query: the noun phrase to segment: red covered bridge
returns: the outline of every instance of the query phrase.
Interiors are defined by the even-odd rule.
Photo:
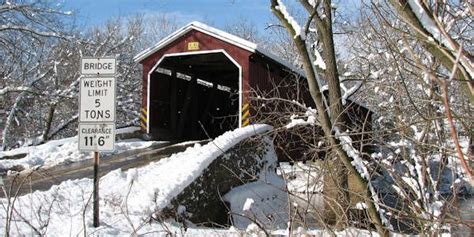
[[[249,90],[270,90],[275,86],[275,82],[289,76],[301,75],[295,68],[262,49],[257,45],[241,38],[198,22],[192,22],[168,36],[154,46],[138,54],[134,59],[143,65],[143,92],[141,114],[141,128],[155,138],[164,139],[199,139],[217,136],[228,130],[247,125],[252,122],[249,117],[252,111],[249,105]]]

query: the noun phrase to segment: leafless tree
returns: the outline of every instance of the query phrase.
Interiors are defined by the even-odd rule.
[[[390,218],[401,220],[411,228],[424,233],[439,234],[448,225],[460,222],[459,218],[451,215],[459,210],[456,206],[462,192],[463,182],[454,184],[454,180],[469,176],[469,148],[472,143],[472,106],[467,89],[468,81],[458,78],[459,74],[456,70],[460,63],[455,61],[452,68],[446,65],[432,47],[443,47],[425,35],[421,36],[410,22],[399,11],[397,3],[369,1],[362,9],[356,28],[349,44],[351,63],[346,74],[349,79],[363,81],[363,88],[353,97],[366,103],[376,112],[374,137],[377,141],[380,152],[374,155],[380,168],[395,182],[391,184],[398,191],[393,191],[400,203],[408,203],[391,210],[397,213]],[[444,23],[438,26],[450,27],[443,30],[466,51],[453,53],[458,60],[461,54],[469,55],[472,50],[472,43],[465,39],[467,32],[472,32],[469,17],[466,13],[470,10],[466,2],[435,3],[429,2],[431,11],[438,11],[437,19]],[[455,137],[462,137],[465,150],[461,151],[460,140]],[[460,172],[457,168],[460,163],[465,172]],[[463,156],[467,158],[466,162],[462,161]]]
[[[284,28],[288,31],[300,57],[317,110],[319,120],[315,123],[322,128],[328,147],[334,151],[351,174],[356,174],[358,182],[365,189],[364,200],[372,200],[367,203],[369,216],[381,234],[385,234],[390,220],[382,222],[383,213],[393,212],[389,217],[393,223],[395,213],[415,229],[424,233],[440,233],[446,224],[460,220],[447,218],[452,212],[452,206],[456,201],[460,185],[454,185],[453,181],[464,174],[455,171],[457,164],[452,158],[457,156],[466,176],[471,177],[469,162],[472,145],[472,101],[471,97],[472,77],[469,73],[472,68],[472,42],[468,39],[472,31],[471,6],[469,2],[407,1],[393,1],[389,2],[371,1],[361,5],[360,16],[350,16],[358,21],[342,24],[346,40],[342,45],[349,52],[339,59],[334,50],[334,26],[340,26],[332,16],[337,15],[337,6],[328,1],[301,1],[299,6],[306,10],[305,23],[302,27],[281,0],[271,1],[272,9]],[[378,152],[364,155],[365,165],[358,166],[358,157],[353,156],[354,147],[346,146],[353,141],[339,134],[350,127],[343,105],[350,91],[352,101],[368,105],[376,114],[376,131],[370,136],[377,142]],[[410,204],[396,207],[377,197],[387,191],[376,191],[372,182],[379,183],[387,177],[395,183],[390,184],[397,190],[390,192],[399,200],[419,200]],[[329,171],[337,177],[336,186],[347,191],[342,168]],[[342,191],[338,200],[342,204],[338,215],[342,216],[348,208],[347,195]],[[283,107],[291,114],[298,114],[294,108],[305,106],[287,99],[286,104],[294,105]],[[327,84],[329,91],[328,101],[321,95],[322,81]],[[459,136],[467,137],[467,153],[461,149],[461,142]],[[277,96],[264,96],[264,100],[281,100]],[[304,134],[306,143],[314,144],[316,140],[306,139],[312,135]],[[285,116],[279,118],[275,116],[273,121],[284,120]],[[348,83],[358,86],[347,89]]]
[[[307,11],[309,15],[304,26],[300,26],[288,12],[285,5],[281,1],[273,0],[271,3],[272,10],[292,37],[300,55],[311,95],[316,105],[317,112],[320,123],[325,136],[332,149],[338,158],[334,164],[335,167],[334,172],[338,173],[337,187],[346,187],[347,179],[344,169],[347,169],[351,173],[356,175],[358,183],[365,191],[364,196],[370,218],[375,225],[379,233],[384,236],[388,234],[382,222],[382,218],[378,212],[374,198],[376,195],[374,190],[370,183],[370,178],[362,171],[360,166],[358,171],[351,162],[357,158],[351,152],[352,149],[350,144],[344,144],[344,132],[348,123],[346,114],[342,105],[342,100],[339,76],[334,48],[332,21],[332,10],[331,1],[300,1],[302,5]],[[329,89],[329,102],[326,101],[323,95],[318,70],[322,70]],[[315,43],[307,41],[310,30],[315,25],[316,38],[322,43],[322,56]],[[347,193],[343,190],[339,192],[338,199],[342,207],[342,212],[345,212],[347,203]],[[338,213],[337,216],[342,217],[347,216],[343,213]],[[312,44],[312,48],[307,47]]]
[[[22,110],[22,103],[26,103],[24,99],[31,96],[37,96],[38,94],[34,87],[37,86],[38,82],[49,76],[53,72],[53,67],[46,62],[49,52],[49,47],[59,41],[67,39],[69,36],[64,33],[67,26],[60,20],[62,17],[71,14],[54,8],[48,3],[41,1],[26,2],[22,1],[3,1],[0,7],[0,32],[2,32],[0,39],[0,49],[1,53],[0,62],[3,66],[0,72],[2,89],[0,91],[0,95],[2,99],[1,105],[8,110],[2,113],[8,113],[2,131],[2,147],[4,150],[9,143],[9,139],[13,124],[20,123],[17,113],[24,113],[27,111]]]
[[[139,65],[133,61],[133,56],[138,52],[167,33],[161,30],[166,25],[168,33],[176,28],[174,21],[163,16],[150,17],[145,20],[141,15],[124,20],[120,19],[114,19],[102,26],[80,32],[74,29],[58,35],[68,35],[63,37],[57,37],[49,36],[38,41],[29,42],[26,38],[23,46],[30,48],[19,50],[2,49],[12,53],[5,69],[3,81],[5,88],[1,90],[2,104],[7,111],[8,116],[3,127],[3,136],[2,148],[7,149],[15,146],[40,144],[54,138],[74,135],[76,131],[78,114],[77,109],[77,97],[80,75],[77,66],[82,56],[115,56],[118,61],[117,88],[117,106],[118,127],[138,124],[139,106],[141,85],[139,80],[141,71]],[[17,55],[23,55],[24,60],[19,63]],[[20,35],[14,34],[10,37],[20,37]],[[160,35],[155,33],[160,28]],[[33,6],[25,4],[24,8]]]

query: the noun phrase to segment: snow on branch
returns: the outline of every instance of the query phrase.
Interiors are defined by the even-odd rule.
[[[459,46],[453,40],[446,32],[436,21],[430,13],[424,8],[423,3],[418,0],[409,0],[406,2],[410,5],[411,10],[421,25],[430,35],[427,40],[432,41],[436,40],[440,44],[447,48],[453,55],[458,51]],[[474,75],[474,71],[471,59],[470,59],[464,55],[463,56],[460,61],[460,62],[472,79]]]
[[[276,4],[277,3],[274,8],[276,10],[283,15],[284,18],[288,23],[291,27],[292,29],[295,33],[294,38],[299,37],[304,41],[306,36],[304,31],[298,23],[288,12],[286,7],[281,0],[276,0]]]
[[[307,0],[308,3],[311,7],[316,8],[319,3],[319,0],[317,2],[314,0]]]
[[[289,128],[290,128],[301,125],[317,125],[317,112],[315,109],[309,108],[308,108],[304,116],[298,116],[294,114],[290,116],[290,120],[292,120],[284,127]],[[303,118],[306,117],[306,119]]]
[[[408,3],[412,9],[413,12],[422,25],[424,29],[428,31],[437,41],[442,43],[443,45],[451,50],[454,50],[449,43],[449,40],[446,39],[443,34],[437,26],[433,19],[430,16],[425,10],[419,0],[408,0]]]
[[[317,49],[316,48],[315,46],[314,53],[314,54],[316,58],[314,62],[314,65],[317,66],[323,70],[326,70],[326,65],[321,55]]]
[[[72,123],[77,121],[79,116],[80,115],[76,114],[73,116],[65,122],[56,127],[48,136],[48,139],[52,138],[55,135],[66,128]]]
[[[40,36],[45,37],[49,37],[64,38],[64,36],[54,32],[49,32],[39,31],[35,29],[26,26],[14,25],[1,25],[0,27],[0,31],[12,30],[16,31],[20,31],[27,32]]]
[[[361,176],[363,178],[367,180],[367,184],[369,189],[372,196],[373,202],[376,208],[379,213],[380,218],[386,226],[390,226],[390,222],[384,215],[384,211],[380,208],[379,203],[382,203],[377,195],[377,193],[374,188],[371,181],[371,177],[369,172],[364,162],[360,156],[360,152],[352,146],[352,140],[349,135],[345,132],[341,133],[337,127],[334,128],[335,133],[335,137],[340,141],[342,148],[352,160],[351,164],[353,165]]]
[[[352,87],[348,89],[345,87],[344,83],[340,83],[340,86],[344,93],[342,96],[342,103],[344,106],[347,102],[348,98],[352,95],[362,86],[362,82],[358,82],[357,84]]]
[[[0,90],[0,96],[3,96],[7,94],[7,93],[14,92],[30,92],[32,91],[30,87],[22,86],[11,88],[13,87],[6,87]]]
[[[67,15],[72,15],[73,11],[63,11],[48,7],[43,5],[44,6],[38,6],[37,4],[21,3],[12,3],[8,1],[7,1],[2,5],[0,5],[0,13],[6,12],[9,11],[15,11],[23,13],[28,12],[35,13],[42,13],[53,14],[64,15],[69,16]]]

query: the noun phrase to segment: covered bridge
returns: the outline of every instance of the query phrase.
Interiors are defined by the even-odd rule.
[[[275,87],[275,81],[280,81],[287,76],[301,76],[297,69],[262,49],[256,44],[199,22],[192,22],[168,36],[156,44],[137,55],[134,59],[143,65],[143,92],[141,114],[141,125],[143,130],[158,139],[199,139],[218,136],[226,131],[247,125],[252,122],[250,119],[253,112],[249,105],[251,90],[269,90]]]

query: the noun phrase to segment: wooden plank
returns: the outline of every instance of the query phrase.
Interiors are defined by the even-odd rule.
[[[200,95],[198,91],[199,87],[196,87],[194,91],[194,95],[192,100],[190,104],[191,116],[190,115],[191,123],[191,138],[194,139],[198,139],[198,133],[200,129],[200,126],[198,122],[199,105],[200,101]]]

